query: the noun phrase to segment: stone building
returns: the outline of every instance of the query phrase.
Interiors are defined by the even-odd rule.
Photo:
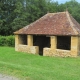
[[[29,25],[28,25],[25,27],[15,32],[14,31],[15,37],[15,50],[18,51],[25,52],[29,53],[42,55],[45,56],[60,56],[65,57],[69,56],[74,57],[79,56],[80,48],[80,24],[70,15],[68,11],[64,11],[66,12],[50,13],[48,13],[39,19]]]

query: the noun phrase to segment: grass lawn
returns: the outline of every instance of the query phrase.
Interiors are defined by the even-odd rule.
[[[15,52],[14,48],[8,47],[0,47],[0,73],[11,75],[21,78],[23,79],[21,80],[80,80],[80,57],[76,58],[67,58],[51,57],[45,57],[37,55],[30,54],[18,52]]]

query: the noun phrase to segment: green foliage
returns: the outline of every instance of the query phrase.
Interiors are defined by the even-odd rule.
[[[65,11],[68,10],[71,15],[80,23],[80,3],[79,3],[75,0],[71,0],[63,4],[60,4],[58,8],[60,12],[61,11]]]
[[[6,46],[7,44],[6,37],[2,36],[0,36],[0,46]]]
[[[64,5],[66,5],[67,9],[76,20],[80,23],[80,2],[79,4],[76,0],[72,0],[70,1],[65,3]]]
[[[8,46],[14,46],[15,45],[15,41],[14,36],[6,36],[7,40],[8,41],[6,41]]]
[[[15,41],[14,36],[0,36],[0,46],[12,46],[13,47],[15,45]]]

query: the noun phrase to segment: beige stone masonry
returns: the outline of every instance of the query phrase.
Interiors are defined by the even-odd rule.
[[[76,36],[72,36],[71,39],[71,55],[74,56],[78,56],[79,48],[79,38]]]
[[[54,50],[50,48],[44,48],[43,55],[46,56],[55,56],[59,57],[57,56],[62,57],[70,57],[71,55],[71,51],[67,50],[63,50],[59,49]]]
[[[15,51],[18,51],[18,46],[19,42],[18,39],[18,35],[15,35]]]
[[[43,51],[43,56],[52,56],[54,54],[51,52],[51,48],[44,48]]]
[[[26,40],[28,41],[28,43],[27,41],[28,45],[24,45],[21,37],[23,36],[19,35],[15,35],[15,51],[25,52],[34,54],[38,54],[39,52],[39,47],[37,46],[33,46],[33,36],[32,35],[28,35],[28,37],[26,34],[27,38]]]
[[[57,37],[56,36],[52,36],[50,37],[50,41],[51,47],[49,48],[43,48],[43,56],[57,56],[66,57],[70,56],[71,57],[75,57],[79,55],[80,49],[80,43],[79,40],[80,42],[80,37],[76,36],[71,36],[71,50],[68,50],[56,49],[57,47],[56,48],[57,44]],[[23,42],[21,36],[22,35],[15,35],[15,51],[25,52],[35,54],[39,54],[39,46],[33,46],[33,36],[31,35],[26,35],[27,37],[27,41],[28,45],[24,45],[22,44]]]
[[[51,36],[51,48],[44,48],[43,53],[44,56],[55,56],[68,57],[77,57],[79,52],[80,47],[79,49],[80,42],[79,44],[79,38],[76,36],[72,36],[71,39],[71,50],[68,50],[56,49],[57,41],[55,36]]]
[[[39,52],[39,47],[38,46],[34,46],[22,45],[18,45],[18,51],[23,52],[31,53],[34,54],[38,54]]]
[[[44,48],[43,51],[43,56],[54,56],[52,55],[56,53],[55,52],[57,43],[56,39],[57,41],[56,37],[57,38],[56,36],[52,36],[50,37],[50,41],[51,47],[49,48]]]
[[[79,54],[77,55],[80,55],[80,35],[79,38]]]
[[[54,54],[54,56],[65,57],[70,57],[71,55],[71,51],[70,50],[66,50],[56,49],[56,54]]]
[[[54,49],[55,51],[57,42],[56,40],[56,36],[51,36],[50,40],[51,38],[51,44],[50,42],[51,46],[51,49]]]
[[[19,44],[18,47],[18,51],[23,52],[31,53],[30,52],[30,47],[27,45],[23,45]]]
[[[30,53],[34,54],[38,54],[39,52],[39,47],[37,46],[30,46]]]
[[[27,38],[28,43],[27,41],[28,45],[29,46],[33,46],[33,36],[32,35],[28,35]]]

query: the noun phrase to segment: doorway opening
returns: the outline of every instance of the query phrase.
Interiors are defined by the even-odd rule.
[[[45,47],[49,47],[50,49],[50,37],[42,36],[38,35],[34,35],[33,38],[33,45],[35,46],[39,46],[39,55],[43,55],[43,48]]]

